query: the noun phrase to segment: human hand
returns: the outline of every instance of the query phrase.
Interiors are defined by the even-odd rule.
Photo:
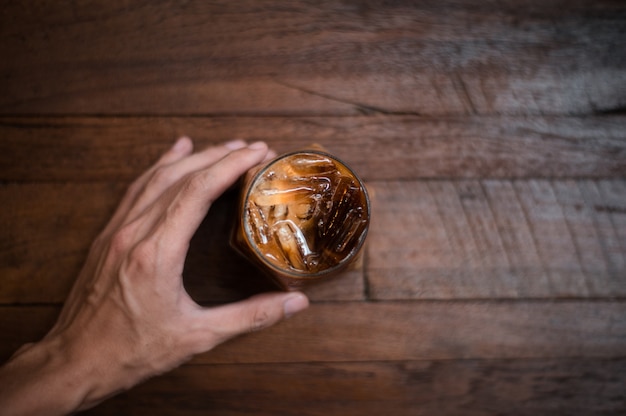
[[[48,413],[62,413],[88,408],[121,390],[125,390],[151,376],[170,370],[197,354],[208,350],[236,335],[268,327],[308,306],[308,299],[302,293],[267,293],[239,302],[212,308],[201,307],[192,300],[183,287],[182,273],[189,242],[213,201],[246,171],[268,157],[268,148],[262,141],[247,146],[243,141],[234,141],[193,154],[191,140],[182,138],[152,167],[131,185],[110,222],[93,244],[85,264],[55,325],[42,341],[20,349],[0,373],[0,380],[9,373],[8,393],[0,394],[0,403],[24,404],[24,399],[32,402],[21,410],[33,409],[32,387],[40,392],[35,398]],[[20,381],[20,370],[45,374],[30,381],[30,392]]]

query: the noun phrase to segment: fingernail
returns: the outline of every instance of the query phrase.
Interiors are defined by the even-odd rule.
[[[252,143],[248,147],[249,149],[256,150],[266,149],[267,147],[266,143],[261,141],[260,141]]]
[[[181,137],[177,140],[172,148],[172,150],[176,152],[180,152],[187,149],[191,140],[191,139],[185,136],[184,136],[182,137]]]
[[[231,150],[237,150],[246,147],[246,142],[242,140],[238,139],[236,140],[229,141],[225,143],[224,144],[225,147]]]
[[[284,315],[286,319],[301,311],[305,309],[309,306],[309,302],[307,297],[302,294],[297,294],[286,299],[284,303]]]

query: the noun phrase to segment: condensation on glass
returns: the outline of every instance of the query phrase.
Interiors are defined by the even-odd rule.
[[[342,162],[332,155],[320,150],[305,150],[282,155],[262,167],[248,173],[244,181],[237,222],[231,242],[236,249],[262,269],[284,290],[295,290],[327,277],[336,275],[355,263],[365,240],[370,220],[370,206],[367,191],[361,180]]]

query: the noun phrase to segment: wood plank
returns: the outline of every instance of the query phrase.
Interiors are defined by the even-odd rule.
[[[437,178],[591,178],[622,177],[626,171],[626,116],[580,117],[469,117],[429,118],[410,116],[372,116],[368,117],[130,117],[117,118],[53,117],[0,118],[0,181],[51,181],[132,180],[150,165],[179,136],[185,134],[197,140],[197,148],[236,138],[266,141],[279,152],[292,151],[317,142],[346,161],[366,180]]]
[[[367,275],[369,296],[374,299],[528,298],[564,298],[622,297],[626,295],[626,251],[623,235],[626,207],[625,181],[616,179],[597,182],[589,180],[574,181],[520,180],[374,182],[370,184],[373,197],[373,220],[369,238]]]
[[[585,198],[584,191],[580,187],[597,189],[599,183],[587,182],[581,185],[573,181],[553,183],[553,189],[564,212],[567,226],[566,232],[570,235],[575,246],[575,253],[578,258],[582,273],[586,278],[584,284],[590,285],[595,293],[611,293],[613,288],[620,286],[620,271],[625,270],[624,259],[619,253],[626,253],[626,247],[621,247],[617,236],[609,233],[617,233],[620,227],[614,224],[601,231],[599,225],[607,214],[598,209],[603,206],[610,206],[617,207],[624,204],[614,205],[605,198],[598,194],[584,205],[579,202]],[[602,274],[613,278],[610,282],[601,281],[588,277],[594,275],[596,270],[600,270]],[[624,186],[623,182],[615,180],[615,186]],[[611,250],[606,244],[615,245],[616,249]],[[626,192],[622,192],[621,197],[626,199]],[[598,214],[591,214],[591,208]],[[622,215],[614,215],[619,219]],[[619,264],[614,264],[616,260]]]
[[[166,375],[152,380],[85,413],[89,415],[148,414],[160,415],[201,414],[239,415],[244,414],[267,415],[456,415],[460,414],[479,415],[508,414],[513,408],[516,415],[541,415],[548,409],[564,414],[622,414],[626,409],[626,397],[623,387],[626,383],[626,359],[576,359],[416,361],[356,363],[318,363],[270,365],[202,365],[184,366]]]
[[[113,183],[101,183],[88,186],[79,186],[72,184],[56,184],[48,186],[5,184],[0,186],[0,198],[3,202],[3,208],[0,212],[0,284],[0,303],[27,302],[37,302],[50,303],[64,300],[86,257],[90,245],[113,212],[115,205],[123,193],[125,188]]]
[[[601,241],[607,264],[608,270],[622,270],[626,265],[626,259],[622,254],[626,246],[625,240],[624,221],[624,205],[618,201],[623,200],[626,190],[623,183],[614,183],[601,181],[599,186],[595,183],[580,183],[581,191],[586,201],[592,204],[598,215],[594,219]],[[606,201],[605,203],[597,202],[599,201]]]
[[[348,362],[416,360],[494,359],[586,357],[623,358],[626,350],[626,301],[524,301],[509,302],[487,301],[434,301],[360,302],[314,302],[309,310],[278,325],[263,331],[246,335],[219,346],[211,352],[199,355],[191,361],[196,364],[320,362]],[[49,328],[51,317],[58,313],[58,307],[15,307],[0,307],[0,358],[5,359],[22,343],[38,340]]]
[[[536,244],[536,250],[539,254],[542,264],[546,265],[547,288],[550,292],[563,296],[575,296],[580,293],[588,293],[591,289],[587,283],[591,278],[586,277],[582,270],[582,259],[579,252],[585,251],[585,247],[577,248],[574,242],[564,214],[560,204],[556,199],[551,183],[547,181],[533,181],[526,183],[515,182],[514,186],[519,197],[520,203],[532,230]],[[603,276],[602,280],[612,280],[602,270],[597,273]],[[580,198],[575,202],[581,202]],[[539,237],[544,236],[548,238]]]
[[[622,297],[626,295],[626,249],[623,243],[626,212],[625,181],[616,179],[599,181],[512,181],[504,180],[464,181],[390,181],[370,183],[373,205],[373,220],[366,250],[365,268],[307,291],[314,300],[362,300],[366,295],[372,299],[410,299],[547,298],[564,297],[587,298]],[[0,225],[4,231],[0,239],[0,303],[62,303],[81,266],[90,244],[107,220],[125,189],[121,183],[43,184],[9,184],[0,186],[0,198],[7,202],[0,214]],[[185,269],[185,284],[194,299],[202,303],[232,301],[272,288],[257,271],[239,258],[227,245],[236,196],[231,192],[216,202],[192,241]],[[368,287],[364,286],[363,269],[367,275]]]
[[[304,314],[262,333],[252,334],[232,341],[219,347],[214,352],[194,358],[195,363],[297,362],[302,361],[355,361],[490,358],[623,357],[626,345],[626,310],[623,302],[473,302],[405,302],[364,303],[360,302],[344,303],[315,304]]]
[[[233,2],[147,2],[103,1],[64,7],[54,0],[30,1],[7,4],[0,19],[0,56],[9,57],[0,63],[0,112],[7,114],[344,114],[407,112],[433,115],[468,114],[563,114],[620,111],[626,103],[624,56],[626,9],[620,2],[589,0],[568,2],[565,12],[561,0],[502,1],[497,4],[471,4],[456,0],[433,2],[381,2],[353,5],[331,1],[285,5],[272,0],[261,7],[253,0]]]

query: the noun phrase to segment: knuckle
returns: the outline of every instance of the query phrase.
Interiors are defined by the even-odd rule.
[[[173,200],[164,210],[163,215],[164,220],[163,222],[165,226],[171,226],[172,224],[176,224],[176,219],[180,214],[183,209],[183,203],[178,199]]]
[[[185,183],[185,190],[190,193],[193,194],[200,192],[202,192],[206,189],[209,182],[206,172],[195,172],[188,176],[187,180]]]
[[[250,323],[249,332],[255,332],[261,330],[270,326],[272,322],[271,315],[265,310],[261,309],[257,309],[252,316],[252,319]]]
[[[124,265],[125,270],[131,275],[150,273],[153,271],[154,266],[153,262],[154,252],[152,245],[146,242],[141,242],[134,247],[129,253]]]
[[[182,189],[182,194],[193,194],[199,191],[203,182],[202,179],[198,173],[192,173],[185,178]]]
[[[173,174],[172,170],[165,166],[161,166],[156,168],[154,172],[150,181],[152,185],[163,186],[167,186],[173,182]]]
[[[114,233],[111,238],[111,249],[113,252],[120,253],[127,251],[132,245],[134,238],[135,231],[133,227],[129,224],[123,226]]]
[[[181,192],[182,199],[196,199],[200,198],[210,205],[216,199],[218,195],[215,194],[215,179],[211,171],[199,171],[191,174],[186,177],[182,185]]]

